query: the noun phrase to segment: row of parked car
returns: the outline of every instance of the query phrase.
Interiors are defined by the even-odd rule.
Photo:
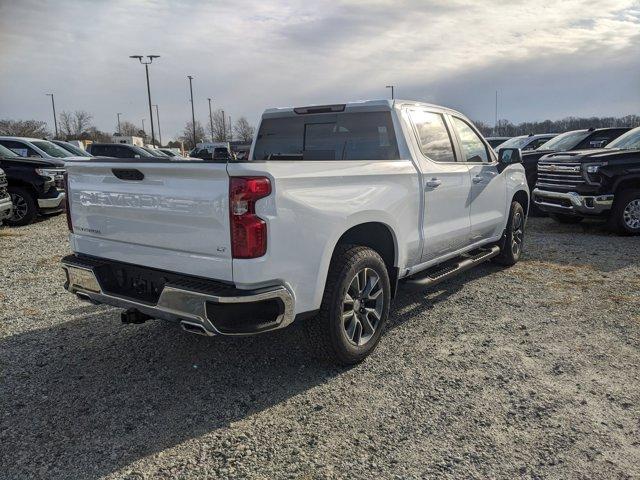
[[[622,189],[633,197],[640,189],[640,128],[617,127],[576,130],[558,134],[536,134],[513,137],[488,137],[486,142],[497,151],[504,148],[519,148],[522,152],[522,161],[532,198],[531,211],[535,214],[547,213],[558,222],[575,223],[589,216],[609,217],[611,226],[634,234],[640,232],[640,200],[623,206],[614,200],[615,192]],[[176,160],[196,158],[226,161],[230,159],[229,147],[216,144],[200,144],[185,158],[173,150],[116,143],[92,143],[86,150],[65,141],[17,137],[0,137],[0,220],[12,226],[28,225],[37,215],[47,215],[62,212],[64,207],[64,191],[63,178],[65,162],[88,159],[93,156],[124,158],[172,158]]]

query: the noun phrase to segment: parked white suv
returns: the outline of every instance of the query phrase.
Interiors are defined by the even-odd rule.
[[[324,356],[345,365],[363,360],[375,348],[388,317],[390,305],[400,279],[425,287],[491,258],[510,266],[520,259],[529,195],[518,149],[501,150],[499,158],[465,116],[446,108],[409,101],[384,101],[265,110],[248,160],[242,162],[98,159],[68,164],[68,176],[70,241],[74,254],[63,258],[67,289],[84,299],[126,308],[121,320],[132,324],[154,318],[179,321],[185,330],[206,335],[244,335],[282,328],[296,320],[304,320],[313,346]]]

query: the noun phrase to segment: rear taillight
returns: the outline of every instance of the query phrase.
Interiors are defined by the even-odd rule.
[[[231,177],[229,198],[232,258],[255,258],[265,255],[267,248],[267,227],[266,222],[256,215],[255,210],[256,201],[267,196],[271,193],[271,183],[267,177]]]
[[[66,171],[63,176],[65,195],[65,210],[68,229],[71,232],[73,232],[73,227],[71,218],[70,205],[70,193],[68,177],[68,173]]]

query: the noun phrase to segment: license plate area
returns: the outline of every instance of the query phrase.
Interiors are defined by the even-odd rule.
[[[164,287],[167,282],[167,278],[157,272],[148,269],[122,264],[106,264],[95,269],[101,284],[105,292],[120,297],[124,297],[152,305],[156,304]]]

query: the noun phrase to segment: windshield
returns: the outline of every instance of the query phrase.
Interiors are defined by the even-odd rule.
[[[497,149],[504,148],[520,148],[527,144],[529,137],[527,136],[520,136],[518,137],[514,137],[498,145]]]
[[[174,157],[178,156],[177,153],[174,152],[170,150],[160,149],[159,151],[165,154],[170,157]]]
[[[169,157],[165,153],[159,150],[153,149],[146,147],[139,147],[142,148],[153,156],[158,157]]]
[[[64,149],[53,143],[48,141],[32,141],[31,143],[36,146],[47,154],[52,157],[61,158],[67,158],[75,155],[72,154]]]
[[[57,145],[65,150],[69,151],[71,153],[76,156],[80,156],[91,157],[92,155],[79,147],[75,146],[75,145],[64,142],[60,142],[62,143],[56,143],[56,146]]]
[[[537,150],[543,150],[566,151],[574,148],[591,133],[587,130],[577,130],[564,133],[557,136],[541,145]]]
[[[22,158],[17,154],[11,150],[7,148],[2,145],[0,145],[0,157],[13,158]]]
[[[625,149],[640,149],[640,126],[631,130],[614,140],[608,145],[604,148]]]

